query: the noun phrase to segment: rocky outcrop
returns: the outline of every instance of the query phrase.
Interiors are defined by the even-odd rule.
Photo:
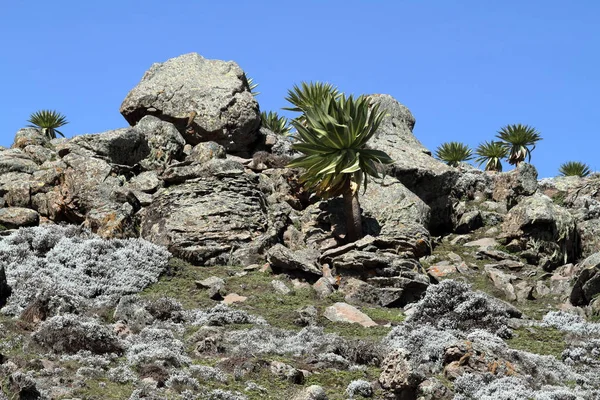
[[[429,228],[433,230],[446,230],[450,223],[451,202],[449,198],[454,182],[458,179],[459,171],[433,158],[430,151],[421,144],[412,133],[415,123],[415,119],[409,110],[389,95],[370,95],[374,103],[379,105],[386,114],[376,134],[369,143],[372,147],[385,152],[394,160],[390,174],[397,179],[426,203],[431,209],[431,222]]]
[[[206,59],[196,53],[190,53],[169,60],[163,63],[156,63],[146,72],[138,85],[130,91],[121,106],[120,112],[130,124],[134,125],[146,115],[152,115],[174,124],[185,137],[186,142],[193,144],[205,141],[213,141],[224,146],[231,153],[247,154],[257,137],[257,131],[260,125],[260,117],[258,105],[251,94],[243,70],[234,62]]]
[[[577,250],[575,236],[575,221],[569,212],[553,203],[549,197],[538,194],[526,198],[508,212],[501,227],[501,236],[513,250],[532,250],[534,257],[529,258],[539,258],[539,262],[546,268],[552,268],[576,259]]]
[[[269,215],[268,205],[264,195],[258,188],[258,177],[244,172],[243,167],[232,161],[215,159],[205,165],[195,178],[187,182],[159,190],[154,196],[152,203],[146,208],[141,220],[141,234],[145,239],[167,247],[171,252],[179,257],[198,264],[225,264],[238,261],[248,265],[255,262],[258,254],[274,243],[277,233]]]

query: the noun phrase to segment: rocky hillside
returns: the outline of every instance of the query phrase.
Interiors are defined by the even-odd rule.
[[[298,171],[284,167],[292,157],[289,140],[261,127],[259,105],[250,92],[246,76],[236,63],[205,59],[192,53],[153,65],[122,102],[121,112],[131,127],[100,133],[50,140],[34,127],[17,131],[12,147],[0,152],[0,399],[316,399],[594,400],[600,398],[600,322],[600,213],[600,177],[538,180],[535,168],[527,163],[508,173],[486,173],[465,165],[455,169],[439,162],[411,133],[416,121],[408,109],[388,95],[371,95],[387,115],[370,145],[389,154],[394,161],[385,178],[372,183],[360,197],[365,237],[353,243],[346,241],[342,199],[323,200],[303,190]]]

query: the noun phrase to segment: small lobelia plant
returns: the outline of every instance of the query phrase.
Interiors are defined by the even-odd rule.
[[[475,151],[477,157],[475,161],[480,165],[485,164],[484,171],[489,171],[502,172],[502,165],[501,160],[507,157],[508,153],[508,150],[502,142],[494,141],[486,142],[480,144]]]
[[[458,142],[446,142],[439,146],[435,151],[436,157],[440,160],[446,162],[450,166],[454,167],[458,167],[460,163],[472,159],[472,150],[466,145],[462,143]]]
[[[64,138],[64,134],[58,130],[58,128],[67,124],[68,122],[65,116],[58,112],[53,110],[40,110],[31,114],[28,120],[30,123],[29,127],[40,128],[43,134],[47,136],[50,139],[55,139],[57,133]]]
[[[285,116],[280,116],[275,112],[270,111],[267,113],[263,111],[261,114],[262,125],[273,132],[280,135],[287,136],[291,133],[291,128],[288,120]]]
[[[586,164],[581,162],[573,161],[569,161],[560,165],[559,172],[560,176],[573,176],[586,177],[590,175],[591,171],[590,167]]]
[[[531,153],[535,148],[536,143],[542,139],[540,134],[534,128],[527,125],[517,124],[503,126],[496,136],[501,141],[508,150],[508,160],[509,164],[517,166],[527,158],[529,162],[531,158]]]

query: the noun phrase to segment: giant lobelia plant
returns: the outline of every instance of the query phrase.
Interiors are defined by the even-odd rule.
[[[288,166],[305,168],[300,180],[311,190],[314,190],[316,194],[324,198],[343,196],[347,227],[347,239],[352,242],[362,237],[361,213],[358,194],[361,184],[366,191],[369,176],[379,177],[378,165],[393,163],[392,159],[383,151],[368,148],[367,144],[377,130],[384,116],[377,105],[373,105],[367,96],[346,96],[330,85],[318,83],[303,83],[301,88],[296,86],[288,92],[287,100],[295,106],[289,110],[301,111],[302,115],[291,122],[297,131],[292,149],[304,154],[293,160]]]

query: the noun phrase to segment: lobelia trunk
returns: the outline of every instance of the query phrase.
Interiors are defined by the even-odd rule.
[[[358,190],[353,190],[350,179],[348,180],[347,187],[343,194],[344,204],[344,212],[346,217],[347,235],[348,242],[353,242],[361,238],[362,238],[362,225],[360,207],[358,196]]]

